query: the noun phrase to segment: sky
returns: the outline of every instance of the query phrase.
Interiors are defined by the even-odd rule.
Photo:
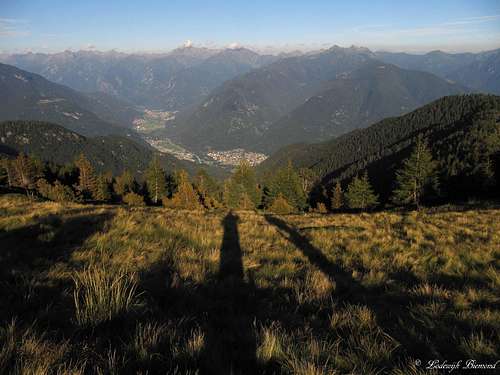
[[[500,0],[436,0],[432,1],[354,0],[344,1],[324,0],[259,0],[205,1],[183,0],[146,1],[130,0],[0,0],[0,52],[7,53],[32,51],[52,53],[67,50],[116,50],[126,52],[156,52],[167,51],[184,44],[209,47],[245,46],[261,52],[273,52],[327,48],[333,45],[348,46],[352,45],[368,47],[373,50],[402,51],[420,53],[438,49],[450,52],[477,51],[500,48]]]

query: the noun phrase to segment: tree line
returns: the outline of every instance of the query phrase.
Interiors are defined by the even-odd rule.
[[[192,178],[184,169],[168,173],[162,167],[158,158],[153,157],[140,182],[130,171],[125,170],[121,175],[114,176],[110,173],[97,173],[88,159],[82,153],[71,165],[59,166],[42,162],[36,158],[20,153],[15,159],[1,159],[0,180],[3,185],[23,189],[29,197],[39,196],[53,201],[64,202],[70,201],[79,202],[121,203],[132,206],[161,205],[170,208],[196,210],[225,208],[247,210],[261,209],[280,214],[309,211],[324,212],[348,209],[359,210],[371,210],[379,205],[379,197],[375,192],[366,171],[354,177],[344,189],[338,181],[329,192],[323,187],[320,199],[310,196],[318,179],[310,169],[295,169],[291,162],[259,181],[249,162],[243,161],[236,167],[231,176],[221,183],[210,176],[205,170],[201,168]],[[395,187],[391,200],[396,205],[417,207],[439,193],[438,167],[424,138],[419,138],[410,156],[402,164],[396,175]]]

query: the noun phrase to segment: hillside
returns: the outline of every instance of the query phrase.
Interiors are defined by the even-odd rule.
[[[286,58],[252,71],[225,83],[210,94],[204,102],[194,109],[180,114],[174,123],[168,125],[165,131],[166,135],[193,149],[202,150],[209,148],[224,150],[242,147],[252,150],[269,128],[272,123],[306,100],[320,89],[325,81],[333,79],[338,75],[355,70],[368,60],[372,54],[367,50],[355,48],[344,49],[336,46],[322,53]]]
[[[386,117],[405,113],[442,96],[467,92],[464,87],[444,80],[428,73],[404,70],[375,60],[375,55],[365,48],[341,48],[336,46],[322,52],[282,59],[274,63],[227,82],[216,90],[198,107],[180,113],[174,122],[170,122],[164,131],[159,131],[157,135],[163,134],[190,148],[201,151],[208,149],[224,150],[240,147],[254,151],[268,153],[288,144],[305,141],[309,142],[322,141],[357,128],[362,128]]]
[[[104,172],[110,171],[115,175],[122,173],[126,168],[136,175],[141,175],[147,167],[154,154],[160,155],[162,166],[169,171],[182,168],[194,173],[198,166],[193,163],[178,160],[171,155],[156,153],[152,147],[147,147],[137,143],[126,137],[114,136],[105,136],[89,138],[68,130],[58,125],[44,122],[30,121],[9,121],[0,123],[0,154],[11,156],[21,152],[36,156],[42,160],[53,162],[60,165],[64,165],[73,161],[82,153],[91,161],[97,171]]]
[[[295,166],[311,168],[320,176],[322,184],[329,185],[336,180],[346,182],[366,168],[377,191],[385,198],[393,188],[395,171],[414,145],[418,136],[422,135],[428,138],[433,154],[439,160],[442,177],[449,182],[454,179],[459,179],[452,184],[456,194],[462,189],[480,192],[480,186],[473,186],[479,182],[473,178],[473,170],[479,168],[483,150],[487,147],[496,147],[500,153],[500,96],[472,95],[445,97],[400,117],[385,119],[365,129],[351,132],[327,142],[312,144],[297,144],[282,148],[258,166],[261,174],[271,173],[290,160]],[[460,180],[461,174],[468,174],[468,178]]]
[[[400,115],[406,113],[441,97],[466,92],[465,88],[448,82],[429,73],[400,69],[394,65],[373,61],[355,71],[325,84],[322,91],[308,99],[305,103],[295,109],[272,125],[259,145],[259,149],[267,153],[275,151],[280,147],[305,141],[309,143],[324,141],[358,128],[363,128],[385,118]]]
[[[440,210],[324,215],[260,215],[253,212],[189,212],[150,207],[133,209],[117,206],[65,204],[50,202],[32,202],[20,196],[0,196],[0,276],[3,286],[0,290],[0,342],[8,343],[1,352],[0,373],[13,374],[18,368],[30,374],[48,368],[57,373],[138,373],[163,374],[170,369],[173,374],[383,374],[424,374],[412,365],[421,358],[481,358],[482,363],[495,363],[498,357],[499,314],[498,307],[500,230],[499,207],[450,207]]]
[[[0,120],[33,120],[57,123],[71,130],[87,136],[93,136],[115,134],[139,139],[135,132],[126,128],[127,124],[123,122],[123,126],[105,121],[99,117],[92,110],[102,113],[108,118],[117,120],[121,117],[120,113],[121,109],[126,118],[131,118],[130,109],[122,106],[115,101],[110,101],[106,98],[88,97],[69,88],[49,81],[38,75],[4,64],[0,64],[0,100],[2,104],[0,108]]]

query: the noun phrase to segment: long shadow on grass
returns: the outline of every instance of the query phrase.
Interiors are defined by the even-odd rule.
[[[238,217],[231,212],[222,221],[224,231],[220,254],[219,270],[216,282],[211,292],[212,296],[217,302],[209,312],[208,327],[204,350],[204,357],[208,364],[214,365],[219,368],[210,368],[207,373],[220,374],[251,374],[256,370],[256,340],[252,323],[255,291],[253,287],[244,281],[244,275],[242,257],[242,251],[240,246],[238,228]]]
[[[284,221],[274,216],[266,215],[265,217],[268,222],[278,228],[280,233],[299,249],[313,265],[323,272],[330,280],[336,284],[335,296],[340,303],[362,304],[367,306],[375,313],[377,322],[382,329],[401,343],[411,354],[426,358],[431,358],[432,353],[426,348],[426,344],[415,338],[411,339],[401,328],[401,323],[415,320],[410,314],[410,306],[414,303],[423,302],[405,293],[388,292],[379,288],[375,289],[369,289],[353,278],[352,274],[339,265],[332,262],[324,255],[322,251],[311,244],[308,238]],[[414,277],[409,274],[405,277],[412,280]]]

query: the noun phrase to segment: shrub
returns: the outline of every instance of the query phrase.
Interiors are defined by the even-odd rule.
[[[323,214],[328,212],[328,211],[325,204],[321,202],[320,202],[315,206],[317,207],[313,209],[312,212],[321,213]]]
[[[76,314],[76,320],[82,326],[95,326],[102,322],[109,321],[132,310],[138,303],[137,283],[134,275],[121,270],[116,273],[109,272],[109,270],[98,267],[89,267],[81,273],[74,275],[73,280],[75,285],[74,294],[74,299]]]
[[[50,200],[58,202],[71,202],[76,200],[75,195],[71,187],[64,185],[57,181],[52,185],[44,179],[37,180],[37,189],[40,195]]]
[[[140,195],[136,193],[132,192],[128,192],[130,193],[125,194],[123,198],[124,203],[125,203],[130,206],[145,206],[144,198]]]
[[[280,194],[273,202],[269,208],[269,212],[270,211],[276,214],[289,214],[294,212],[294,209],[282,195]]]

